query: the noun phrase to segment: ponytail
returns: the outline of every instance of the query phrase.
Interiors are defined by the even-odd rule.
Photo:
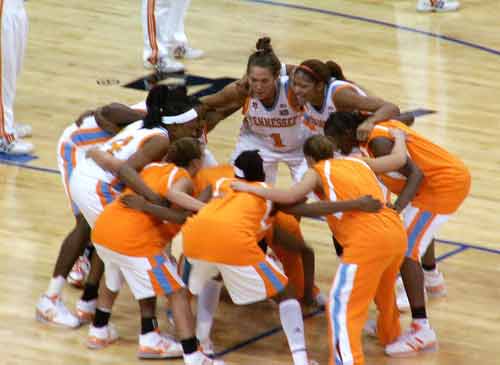
[[[259,38],[256,44],[256,51],[252,54],[250,56],[247,63],[247,75],[250,71],[250,68],[254,66],[265,68],[271,71],[274,76],[278,76],[280,72],[281,66],[281,62],[275,54],[271,45],[271,39],[268,37],[262,37],[264,38]]]

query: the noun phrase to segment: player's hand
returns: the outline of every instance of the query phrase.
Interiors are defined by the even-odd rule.
[[[359,125],[356,132],[357,138],[360,141],[366,141],[368,138],[371,132],[374,127],[374,123],[368,120],[365,120],[364,122]]]
[[[237,182],[239,181],[231,183],[231,188],[236,191],[245,192],[253,192],[253,188],[251,185],[241,182]]]
[[[137,195],[133,195],[129,194],[131,195],[125,195],[120,198],[121,203],[123,203],[126,207],[137,210],[142,211],[146,205],[147,203],[146,199],[141,196]]]
[[[79,127],[82,125],[84,119],[90,116],[94,116],[96,111],[97,110],[86,110],[76,119],[74,123]]]
[[[371,212],[377,212],[383,207],[383,203],[379,200],[378,199],[374,199],[371,195],[366,195],[358,199],[357,198],[359,204],[358,209],[362,211]]]

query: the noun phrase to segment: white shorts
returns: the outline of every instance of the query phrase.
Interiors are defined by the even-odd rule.
[[[243,266],[228,265],[187,258],[190,265],[189,280],[188,287],[193,294],[198,295],[206,282],[216,276],[220,273],[233,302],[236,304],[247,304],[257,302],[273,296],[284,290],[288,283],[288,279],[285,275],[276,265],[271,259],[266,258],[266,260],[255,265]]]
[[[407,232],[408,240],[408,247],[405,256],[418,261],[424,254],[438,231],[444,223],[448,221],[450,215],[442,215],[419,209],[409,204],[402,212],[405,227]]]
[[[204,149],[203,160],[203,167],[210,167],[217,166],[218,164],[218,163],[212,152],[205,147]]]
[[[120,193],[119,189],[112,186],[93,177],[89,177],[82,172],[78,165],[71,175],[69,189],[72,200],[78,207],[85,218],[90,227],[93,228],[98,217],[102,213],[104,206],[112,202]]]
[[[293,182],[299,182],[302,178],[308,168],[307,163],[303,154],[302,147],[291,151],[285,152],[274,151],[258,143],[258,137],[248,134],[241,134],[239,138],[236,148],[231,157],[231,162],[233,165],[235,160],[243,151],[252,150],[258,150],[263,160],[264,169],[266,176],[266,183],[273,185],[275,184],[277,177],[278,163],[282,162],[288,165]]]
[[[127,256],[116,252],[94,243],[95,248],[105,267],[105,281],[107,288],[113,292],[118,292],[121,288],[125,280],[136,300],[160,296],[167,296],[186,286],[177,273],[177,266],[163,253],[150,257],[143,257]]]
[[[64,189],[67,197],[70,203],[72,211],[75,216],[80,214],[80,210],[73,200],[69,190],[69,183],[73,172],[78,164],[78,162],[82,157],[82,152],[74,144],[68,143],[65,139],[61,138],[58,143],[58,150],[57,157],[58,169],[60,173]]]

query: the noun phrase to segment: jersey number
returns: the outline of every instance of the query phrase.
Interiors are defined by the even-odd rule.
[[[285,147],[281,139],[281,135],[277,133],[273,133],[275,134],[271,134],[271,138],[272,137],[274,141],[275,147],[279,147],[280,148]]]
[[[132,136],[128,136],[128,137],[116,140],[117,141],[112,142],[111,147],[106,151],[109,153],[113,154],[120,151],[122,148],[132,141],[133,137]]]

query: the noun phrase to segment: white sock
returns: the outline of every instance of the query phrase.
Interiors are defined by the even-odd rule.
[[[287,337],[290,349],[293,357],[294,365],[307,365],[308,363],[304,332],[304,326],[301,308],[299,302],[295,299],[289,299],[280,303],[279,308],[281,324]]]
[[[197,313],[196,336],[202,344],[209,339],[211,330],[213,323],[213,318],[219,302],[221,289],[223,285],[222,282],[214,280],[209,280],[202,289],[198,297]]]
[[[64,277],[62,276],[57,276],[56,278],[52,278],[50,281],[48,289],[46,293],[48,297],[60,296],[61,293],[66,281]]]
[[[413,319],[413,322],[417,323],[419,325],[423,328],[430,328],[430,324],[428,320],[428,319],[424,318],[426,319]]]

